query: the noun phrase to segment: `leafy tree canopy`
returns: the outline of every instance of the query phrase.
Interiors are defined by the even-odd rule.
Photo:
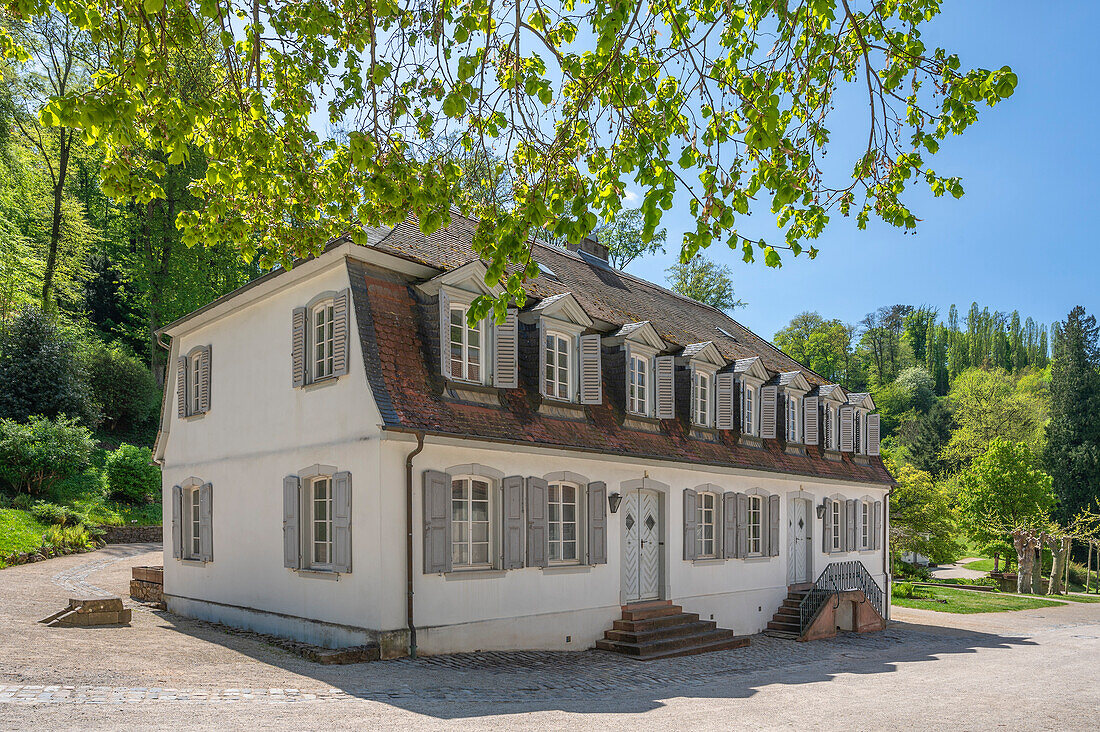
[[[958,475],[959,503],[968,530],[976,541],[987,543],[1003,540],[1006,531],[1016,527],[1037,525],[1046,521],[1046,515],[1054,503],[1050,476],[1043,472],[1033,451],[1027,444],[1009,442],[999,438],[992,441],[987,449],[973,461],[972,465]]]
[[[855,357],[852,351],[853,329],[837,319],[826,320],[816,312],[803,312],[793,318],[787,327],[776,333],[773,340],[776,346],[796,360],[829,380],[848,383],[849,366]]]
[[[980,110],[1013,94],[1017,79],[1010,69],[967,69],[953,52],[925,44],[923,30],[941,11],[942,0],[897,0],[873,3],[850,0],[639,3],[445,0],[439,4],[301,0],[5,0],[8,13],[28,23],[57,11],[89,37],[98,70],[91,87],[56,98],[39,114],[44,125],[78,129],[104,149],[103,186],[108,195],[142,202],[163,197],[165,171],[201,148],[210,164],[191,184],[200,206],[177,217],[187,244],[231,242],[263,266],[317,251],[329,237],[415,216],[426,233],[448,224],[452,205],[481,219],[474,247],[489,264],[489,279],[505,282],[505,292],[497,302],[480,301],[470,318],[523,296],[523,281],[538,272],[529,254],[530,234],[542,230],[575,243],[618,213],[628,184],[642,189],[643,237],[650,239],[678,195],[698,223],[682,239],[683,261],[711,243],[724,243],[778,267],[781,249],[815,256],[812,244],[836,212],[855,215],[861,228],[874,216],[895,227],[914,228],[918,220],[902,198],[915,180],[939,194],[963,195],[959,179],[936,171],[931,161],[945,137],[967,131]],[[431,142],[451,134],[456,144],[506,165],[513,194],[501,205],[463,190],[461,166]],[[820,164],[829,147],[834,110],[850,105],[866,111],[865,146],[839,168]],[[766,239],[750,229],[748,214],[763,210],[773,213],[781,232]],[[199,95],[179,66],[208,66],[213,83]],[[5,32],[2,45],[7,56],[27,61],[27,51]],[[318,134],[317,113],[325,114],[331,134]],[[137,153],[149,149],[164,156],[141,163]],[[509,276],[508,262],[522,265]]]
[[[951,495],[942,484],[937,484],[929,473],[909,465],[887,460],[887,465],[898,484],[891,495],[890,505],[891,545],[893,550],[901,553],[912,552],[929,557],[934,562],[951,561],[958,556],[960,549],[955,539],[957,528]]]
[[[689,262],[677,264],[666,270],[670,287],[676,292],[724,311],[731,311],[746,305],[735,294],[730,267],[712,262],[701,256],[696,256]]]
[[[608,262],[617,269],[622,270],[638,257],[663,251],[667,231],[663,229],[657,231],[647,240],[644,234],[644,223],[641,209],[624,209],[609,223],[599,227],[596,231],[598,241],[608,248]]]
[[[1042,429],[1046,411],[1042,400],[1025,391],[1004,371],[997,369],[989,371],[973,368],[959,375],[946,398],[958,427],[945,448],[944,456],[952,466],[965,467],[998,438],[1013,443],[1023,443],[1038,451],[1042,438]]]

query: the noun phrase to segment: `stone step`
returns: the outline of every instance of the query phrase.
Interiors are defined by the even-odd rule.
[[[647,620],[655,618],[682,614],[682,607],[670,604],[646,604],[644,605],[631,605],[624,608],[622,614],[622,619],[630,621]]]
[[[762,634],[772,637],[790,640],[796,640],[800,637],[797,633],[767,629]]]
[[[781,631],[791,633],[800,634],[801,630],[800,624],[795,622],[791,623],[773,620],[768,622],[766,628],[769,630]]]
[[[639,644],[651,643],[655,641],[696,634],[716,629],[716,623],[712,621],[696,621],[688,623],[666,626],[654,629],[641,631],[635,630],[622,630],[616,629],[605,631],[605,639],[615,641]]]
[[[749,636],[736,636],[732,635],[723,637],[699,638],[692,643],[665,650],[650,650],[643,654],[627,653],[616,648],[601,646],[601,644],[608,644],[608,641],[597,641],[597,647],[618,652],[635,659],[644,661],[699,654],[715,651],[739,648],[749,645],[750,641]]]
[[[678,614],[662,616],[645,620],[617,620],[613,622],[613,629],[632,632],[642,632],[659,628],[690,623],[699,620],[699,615],[695,613],[682,613]]]
[[[637,657],[651,657],[685,650],[702,646],[708,646],[734,638],[733,631],[726,629],[717,628],[715,629],[661,640],[657,640],[641,643],[635,643],[603,639],[596,642],[598,648]]]
[[[773,616],[773,620],[800,623],[801,621],[801,615],[798,609],[782,608]]]
[[[785,598],[781,604],[781,608],[792,608],[797,610],[801,607],[801,602],[802,601],[788,598]]]

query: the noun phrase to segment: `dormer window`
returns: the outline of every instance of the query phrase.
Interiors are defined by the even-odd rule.
[[[712,423],[712,399],[713,395],[712,382],[712,376],[708,373],[701,371],[696,371],[694,381],[694,393],[692,402],[694,409],[693,421],[700,426],[709,427]]]
[[[453,379],[482,384],[483,376],[483,320],[471,325],[467,321],[468,307],[452,305],[450,309],[450,374]]]
[[[544,340],[544,391],[546,396],[564,400],[572,400],[574,392],[573,385],[574,358],[573,337],[559,332],[547,331]]]
[[[744,434],[753,436],[757,435],[757,429],[758,421],[757,416],[758,410],[755,395],[757,391],[755,387],[746,384],[743,388],[743,403],[742,407],[743,423],[742,430]]]
[[[631,412],[644,416],[649,416],[649,359],[640,355],[630,354],[629,385],[627,408]]]
[[[334,347],[335,343],[334,320],[334,300],[329,299],[315,305],[312,310],[311,317],[311,331],[312,349],[311,372],[313,381],[331,377],[334,372]]]
[[[787,400],[786,423],[786,438],[788,442],[798,444],[802,442],[801,433],[801,418],[800,399],[796,396],[792,395],[788,395]]]
[[[690,372],[690,392],[687,396],[691,423],[699,427],[710,428],[715,427],[716,405],[716,373],[726,366],[727,362],[712,341],[688,344],[677,359],[678,363]],[[725,406],[727,410],[732,410],[732,393],[727,389]]]

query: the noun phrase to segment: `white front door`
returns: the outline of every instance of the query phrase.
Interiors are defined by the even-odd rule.
[[[790,501],[788,536],[788,584],[795,584],[811,582],[811,566],[809,557],[810,543],[809,531],[810,523],[810,502],[801,498],[795,498]]]
[[[623,547],[622,588],[623,600],[627,603],[658,599],[660,590],[660,540],[661,532],[658,494],[644,490],[634,490],[626,493],[623,502]]]

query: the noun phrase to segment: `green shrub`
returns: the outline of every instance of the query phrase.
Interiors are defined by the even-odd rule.
[[[93,445],[90,430],[80,426],[72,419],[61,417],[56,422],[39,416],[33,416],[23,424],[9,419],[0,419],[0,484],[6,484],[13,492],[39,496],[48,494],[59,482],[79,474],[88,464]]]
[[[928,581],[931,577],[931,571],[926,567],[901,561],[895,559],[893,566],[895,576],[902,579],[908,579],[922,581]]]
[[[73,513],[65,507],[55,504],[43,501],[38,501],[32,506],[31,511],[32,515],[39,521],[43,523],[65,526],[63,525],[78,523],[74,519]]]
[[[46,529],[42,537],[44,545],[63,550],[70,550],[91,549],[94,544],[92,539],[82,525],[76,525],[67,527],[53,526]]]
[[[96,342],[89,345],[84,354],[83,361],[89,384],[103,417],[103,427],[110,432],[129,432],[147,425],[155,419],[159,402],[159,393],[155,378],[144,362],[118,348]]]
[[[14,497],[11,502],[13,508],[17,510],[29,512],[36,501],[34,497],[28,494],[19,494]]]
[[[108,491],[113,498],[134,503],[150,502],[160,493],[161,487],[160,469],[152,462],[151,449],[124,444],[108,456],[104,468]]]
[[[62,333],[53,319],[35,307],[26,307],[13,317],[0,332],[0,418],[23,421],[34,415],[43,415],[54,420],[65,415],[92,426],[98,421],[98,411],[87,384],[86,374],[78,359],[76,341]]]

